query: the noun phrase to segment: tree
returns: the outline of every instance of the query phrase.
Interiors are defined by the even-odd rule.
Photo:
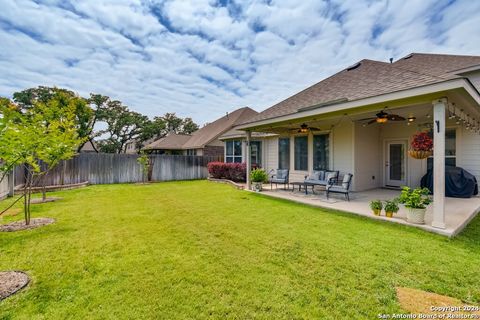
[[[47,105],[53,99],[57,100],[58,108],[69,108],[74,107],[75,123],[76,129],[79,136],[83,142],[77,147],[79,152],[87,141],[91,140],[96,119],[96,114],[89,104],[89,101],[77,95],[72,91],[66,89],[53,87],[40,86],[35,88],[30,88],[13,94],[13,99],[22,112],[26,112],[38,106],[40,104]]]
[[[193,122],[192,118],[186,117],[182,122],[182,133],[187,134],[191,134],[199,129],[199,126],[195,123]]]
[[[161,117],[155,117],[154,120],[162,120],[165,122],[167,133],[172,132],[178,134],[190,134],[199,129],[198,125],[194,123],[192,119],[187,117],[188,118],[183,119],[179,117],[174,113],[167,113]]]
[[[30,224],[30,204],[32,187],[45,175],[62,161],[73,157],[78,147],[86,138],[79,137],[76,112],[78,106],[76,99],[69,99],[68,93],[57,91],[50,96],[48,100],[36,100],[27,108],[13,103],[7,99],[0,99],[0,157],[3,161],[0,170],[5,173],[17,165],[24,164],[26,168],[26,180],[23,194],[24,202],[25,224]]]
[[[148,117],[136,112],[131,111],[119,101],[115,100],[108,100],[104,108],[97,110],[98,114],[97,117],[98,121],[102,121],[107,124],[107,128],[99,132],[100,135],[108,135],[105,139],[99,141],[100,150],[103,152],[114,153],[120,153],[125,152],[127,143],[140,138],[143,129],[149,122]]]
[[[141,152],[139,158],[138,156],[137,161],[141,167],[142,173],[142,180],[145,184],[148,179],[148,174],[150,165],[150,161],[148,156],[143,152]]]

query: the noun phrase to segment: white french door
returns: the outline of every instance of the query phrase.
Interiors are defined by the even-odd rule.
[[[389,187],[398,187],[407,185],[407,141],[399,140],[392,140],[386,142],[385,167],[385,185]]]

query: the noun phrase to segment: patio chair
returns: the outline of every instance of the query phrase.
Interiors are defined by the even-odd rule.
[[[349,201],[349,191],[353,176],[353,175],[349,173],[344,175],[341,185],[335,185],[334,183],[326,185],[326,196],[328,200],[329,198],[329,193],[335,193],[344,194],[347,201]]]
[[[278,184],[283,184],[285,190],[285,186],[288,186],[289,188],[289,169],[277,169],[275,174],[274,174],[270,176],[271,190],[273,189],[273,184],[277,184],[275,185],[278,186]]]

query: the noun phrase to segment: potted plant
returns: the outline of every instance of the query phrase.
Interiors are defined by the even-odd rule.
[[[379,216],[382,210],[383,206],[383,204],[381,200],[372,200],[370,203],[370,207],[375,215]]]
[[[418,159],[423,159],[427,158],[432,155],[433,145],[433,140],[427,132],[419,132],[413,136],[410,145],[409,155],[413,158]]]
[[[268,181],[268,176],[266,172],[262,169],[254,169],[250,174],[251,181],[253,182],[253,190],[257,192],[261,192],[263,183]]]
[[[408,209],[407,214],[407,221],[413,223],[419,224],[423,224],[427,207],[432,201],[429,195],[430,192],[428,188],[418,188],[412,189],[408,187],[403,187],[399,198],[399,202],[403,204]]]
[[[396,213],[399,211],[398,200],[399,199],[394,199],[392,200],[387,200],[385,203],[384,209],[386,214],[386,217],[391,218],[394,216],[392,215]]]

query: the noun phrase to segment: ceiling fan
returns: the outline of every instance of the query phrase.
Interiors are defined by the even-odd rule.
[[[309,127],[306,123],[303,123],[300,127],[299,129],[289,129],[292,131],[297,131],[297,133],[306,133],[310,130],[311,131],[318,131],[321,129],[313,127]]]
[[[375,117],[367,118],[359,120],[360,121],[365,121],[369,120],[367,124],[369,125],[375,123],[384,123],[388,121],[403,121],[407,120],[403,117],[399,115],[388,113],[384,111],[385,109],[377,113]]]

